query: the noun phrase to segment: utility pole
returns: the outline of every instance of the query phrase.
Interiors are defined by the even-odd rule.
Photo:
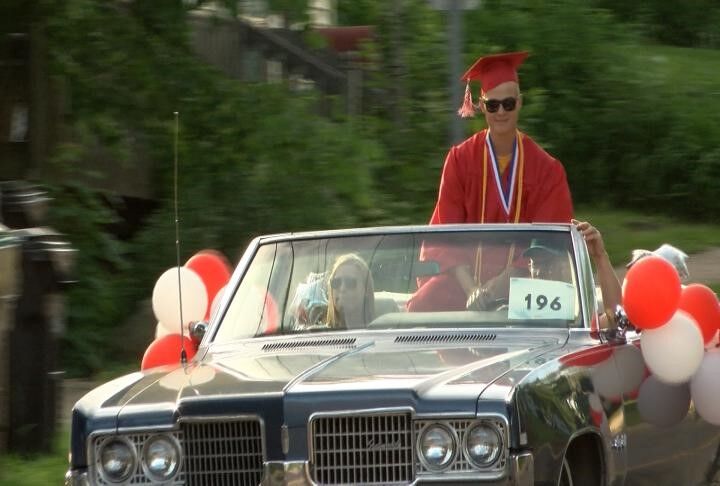
[[[463,139],[463,132],[462,121],[456,111],[460,106],[462,99],[461,83],[459,79],[461,75],[461,61],[462,21],[459,4],[462,0],[449,0],[449,8],[447,13],[448,19],[447,23],[449,44],[449,53],[450,67],[449,86],[451,113],[450,128],[450,141],[451,145],[458,143]]]
[[[457,112],[462,103],[464,87],[460,80],[462,73],[461,68],[463,34],[462,27],[462,11],[479,8],[482,0],[429,0],[431,7],[436,10],[445,11],[447,19],[448,55],[449,63],[449,84],[450,102],[449,138],[450,144],[456,144],[464,138],[463,129],[463,123]]]

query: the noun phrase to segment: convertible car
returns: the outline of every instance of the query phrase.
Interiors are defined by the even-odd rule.
[[[692,408],[688,385],[665,385],[647,370],[639,347],[639,334],[631,328],[603,328],[591,261],[582,237],[572,226],[527,224],[390,227],[274,235],[255,238],[243,255],[209,323],[193,324],[199,347],[192,361],[130,374],[102,385],[79,400],[73,410],[67,485],[419,484],[424,483],[510,485],[706,485],[717,476],[720,429],[704,422]]]

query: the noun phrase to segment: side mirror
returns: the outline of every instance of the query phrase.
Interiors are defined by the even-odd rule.
[[[615,311],[614,316],[616,327],[601,330],[601,336],[607,343],[618,345],[627,343],[626,332],[635,328],[630,322],[623,308],[618,305]]]
[[[206,332],[209,324],[205,321],[195,321],[190,324],[189,329],[190,336],[194,343],[199,345],[203,338]]]

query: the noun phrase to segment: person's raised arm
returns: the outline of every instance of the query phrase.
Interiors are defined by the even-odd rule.
[[[604,244],[601,233],[593,226],[588,222],[581,222],[573,219],[572,222],[583,236],[586,242],[589,253],[595,266],[597,275],[603,298],[603,304],[605,313],[600,317],[600,328],[607,327],[613,322],[613,318],[616,307],[621,304],[622,298],[622,294],[621,285],[608,256]]]

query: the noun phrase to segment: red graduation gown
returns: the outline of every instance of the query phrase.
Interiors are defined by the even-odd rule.
[[[492,175],[492,169],[488,166],[485,178],[483,172],[483,162],[487,129],[477,133],[462,143],[451,148],[446,158],[442,174],[438,199],[429,224],[470,223],[542,222],[569,222],[573,215],[572,202],[565,171],[560,162],[548,154],[527,135],[520,133],[524,158],[522,178],[517,174],[516,190],[521,187],[519,218],[515,221],[518,199],[517,194],[513,197],[509,215],[505,213],[500,196]],[[483,179],[486,179],[485,213],[483,218],[482,209]],[[506,169],[504,177],[509,173]]]
[[[518,131],[519,140],[516,178],[507,213],[502,203],[500,190],[497,186],[492,167],[492,160],[486,149],[487,130],[482,130],[450,150],[445,161],[441,178],[438,199],[429,224],[540,222],[554,222],[569,223],[573,215],[571,197],[565,171],[561,163],[546,152],[528,136]],[[408,303],[409,311],[464,309],[465,295],[454,276],[444,274],[431,279],[423,285]],[[475,255],[463,251],[432,248],[423,248],[422,259],[432,259],[438,261],[443,272],[459,264],[474,266]],[[505,269],[504,259],[497,252],[509,253],[507,249],[487,248],[476,278],[483,283]],[[508,167],[502,175],[503,186],[509,187],[511,171]]]

